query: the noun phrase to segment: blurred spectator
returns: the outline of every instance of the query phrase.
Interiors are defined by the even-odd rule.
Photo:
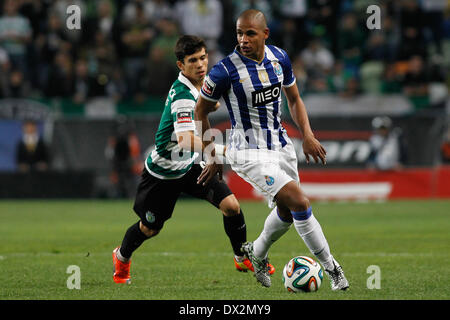
[[[36,82],[40,88],[45,88],[48,79],[50,66],[54,60],[58,52],[62,51],[72,54],[72,45],[70,41],[63,30],[63,23],[57,14],[53,12],[50,12],[44,24],[42,32],[38,34],[34,43],[35,45],[35,50],[37,58],[37,63],[36,67],[37,77]]]
[[[327,91],[327,84],[326,82],[334,63],[334,58],[332,54],[328,49],[324,47],[319,39],[315,38],[310,41],[307,48],[304,49],[300,54],[301,60],[303,61],[303,65],[308,75],[308,79],[307,86],[309,92],[322,92]]]
[[[195,35],[204,39],[208,47],[213,46],[218,46],[217,42],[222,33],[223,15],[223,8],[221,2],[217,0],[183,0],[176,3],[175,12],[180,25],[181,33]]]
[[[369,35],[364,52],[364,61],[387,61],[389,57],[389,49],[387,45],[384,33],[375,31],[372,31]]]
[[[39,171],[44,171],[48,170],[50,161],[48,148],[39,134],[37,124],[32,121],[25,121],[22,128],[22,138],[17,145],[16,154],[16,159],[17,167],[20,172]]]
[[[20,0],[20,7],[19,11],[21,14],[29,19],[31,28],[33,31],[33,40],[37,34],[43,32],[44,24],[47,18],[52,1],[42,0]]]
[[[361,66],[359,71],[360,85],[362,92],[369,94],[378,94],[381,92],[382,84],[382,79],[384,70],[384,66],[383,62],[374,60],[363,62]]]
[[[19,2],[14,0],[5,0],[3,7],[3,14],[0,18],[0,45],[5,49],[14,68],[18,69],[25,75],[27,75],[27,46],[31,39],[32,31],[29,20],[18,13],[19,6]]]
[[[217,45],[210,44],[208,48],[207,47],[208,55],[208,72],[212,67],[226,57],[224,55],[219,49],[219,45],[215,44]]]
[[[301,94],[305,93],[306,89],[306,85],[308,80],[308,76],[304,66],[304,64],[302,60],[300,55],[298,55],[293,59],[292,64],[294,74],[300,94]]]
[[[163,99],[167,96],[168,84],[172,81],[177,78],[178,70],[175,63],[173,63],[167,59],[163,48],[157,46],[153,46],[150,52],[149,56],[147,73],[147,90],[146,90],[149,94]]]
[[[324,47],[320,39],[316,38],[308,42],[308,47],[303,50],[300,55],[304,63],[304,65],[308,73],[320,72],[321,73],[328,73],[332,68],[334,63],[334,59],[333,55],[330,50]]]
[[[444,21],[444,12],[448,4],[448,0],[434,0],[432,1],[421,1],[421,4],[424,15],[425,38],[428,43],[432,42],[434,45],[437,53],[442,54],[443,25]]]
[[[327,86],[329,92],[341,94],[347,90],[348,84],[350,80],[353,76],[352,72],[350,72],[344,68],[344,64],[340,61],[336,61],[336,63],[334,64],[332,72],[329,75],[327,79]]]
[[[113,195],[114,197],[123,198],[131,197],[135,191],[137,184],[137,179],[142,172],[143,166],[141,158],[141,150],[139,140],[130,123],[129,123],[124,119],[119,119],[114,129],[113,134],[109,137],[105,151],[105,155],[108,160],[111,161],[112,169],[110,177],[110,180],[114,188]]]
[[[280,43],[280,47],[283,47],[284,49],[290,56],[294,56],[304,49],[308,41],[308,35],[305,31],[305,27],[300,29],[296,26],[296,23],[294,19],[281,19],[281,29],[277,38],[278,42]]]
[[[123,19],[121,26],[121,41],[124,49],[123,52],[123,68],[128,88],[127,98],[137,98],[143,91],[142,79],[144,78],[146,66],[146,60],[151,43],[155,35],[155,30],[153,25],[146,18],[142,2],[133,2],[137,14],[133,20]]]
[[[169,19],[173,19],[175,15],[174,10],[166,0],[132,0],[126,4],[123,11],[123,15],[124,19],[129,20],[135,19],[136,15],[136,7],[133,3],[140,2],[143,8],[146,18],[154,24],[158,29],[160,28],[159,24],[161,20]]]
[[[425,58],[427,54],[427,50],[424,44],[423,30],[424,24],[424,16],[417,0],[402,0],[401,3],[400,19],[401,35],[401,44],[399,47],[398,59],[403,60],[407,60],[414,55],[419,55]]]
[[[72,96],[73,90],[73,71],[72,60],[70,56],[66,53],[62,52],[58,52],[55,57],[49,69],[49,74],[46,85],[45,90],[46,96],[51,97],[68,97]]]
[[[114,45],[110,39],[105,32],[98,30],[94,35],[94,42],[91,48],[92,51],[89,54],[89,58],[92,59],[92,63],[95,64],[95,68],[97,72],[101,74],[105,74],[109,76],[112,72],[117,66],[117,56],[114,49]]]
[[[83,59],[78,59],[75,64],[74,81],[74,88],[73,101],[78,104],[85,103],[88,97],[92,96],[91,90],[92,84],[94,80],[90,76],[88,70],[87,62]]]
[[[29,94],[30,90],[28,82],[24,79],[24,75],[21,71],[17,69],[12,69],[8,75],[9,75],[8,80],[8,85],[5,89],[5,97],[12,98],[27,98]]]
[[[403,143],[401,128],[392,128],[392,120],[388,117],[376,117],[372,120],[373,134],[369,140],[371,151],[367,164],[368,167],[372,169],[385,170],[400,170],[405,162],[405,146]]]
[[[280,19],[281,21],[281,29],[279,37],[281,47],[293,57],[306,47],[310,37],[306,14],[308,9],[307,0],[279,0],[279,11],[281,15]]]
[[[408,66],[408,70],[403,80],[403,91],[405,95],[409,98],[414,105],[416,109],[420,109],[428,105],[429,83],[428,75],[425,68],[423,59],[419,56],[413,56],[409,59]]]
[[[329,46],[334,55],[337,55],[338,51],[338,38],[337,34],[338,26],[338,21],[340,17],[340,12],[341,0],[319,0],[315,1],[308,1],[308,14],[309,22],[312,26],[311,34],[318,37],[323,37]]]
[[[115,23],[114,6],[112,0],[101,0],[96,2],[96,14],[88,18],[83,28],[82,27],[83,35],[83,41],[86,43],[91,43],[95,41],[94,36],[99,32],[103,33],[107,37],[111,38],[114,31],[116,27]]]
[[[361,93],[361,88],[359,80],[356,76],[352,75],[352,77],[348,79],[344,91],[339,93],[340,96],[346,98],[353,98],[359,94]]]
[[[178,28],[176,24],[173,20],[167,19],[160,19],[159,25],[160,27],[160,33],[155,39],[152,45],[154,47],[158,47],[163,51],[164,59],[171,64],[175,66],[177,59],[174,53],[174,48],[179,36]]]
[[[363,59],[363,51],[365,40],[365,36],[359,25],[358,26],[356,15],[352,13],[348,13],[343,17],[341,25],[339,29],[339,57],[343,62],[346,68],[350,68],[356,72]]]
[[[381,30],[377,30],[377,33],[382,33],[384,40],[384,44],[386,48],[386,52],[385,61],[392,62],[396,59],[396,55],[397,53],[400,40],[400,31],[395,21],[391,15],[390,17],[387,13],[383,17],[381,21]]]
[[[88,47],[87,45],[83,55],[85,57],[87,65],[86,68],[90,78],[89,97],[107,96],[106,89],[108,83],[113,77],[114,71],[117,67],[118,61],[113,42],[103,31],[97,30],[94,35],[94,40]]]
[[[386,64],[384,67],[383,74],[381,82],[381,92],[387,94],[392,94],[401,93],[402,91],[402,83],[400,77],[397,72],[396,69],[395,64]]]
[[[127,87],[125,82],[123,78],[123,74],[121,70],[119,68],[115,68],[114,70],[111,78],[106,85],[106,93],[107,97],[112,98],[116,103],[122,100],[126,95],[127,91]]]

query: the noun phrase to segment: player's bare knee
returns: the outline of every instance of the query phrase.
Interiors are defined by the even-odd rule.
[[[220,209],[225,216],[233,216],[239,214],[241,209],[240,210],[240,205],[238,201],[235,197],[234,195],[230,195],[221,202],[219,206]]]
[[[299,212],[306,211],[310,206],[310,202],[308,198],[305,195],[301,194],[294,200],[291,209],[292,211]]]
[[[287,208],[291,211],[299,212],[307,210],[309,208],[310,204],[309,200],[296,182],[292,181],[284,186],[278,193],[276,197],[277,204]]]
[[[155,229],[151,229],[146,226],[141,222],[139,226],[142,233],[148,237],[149,238],[156,236],[160,231],[160,230]]]

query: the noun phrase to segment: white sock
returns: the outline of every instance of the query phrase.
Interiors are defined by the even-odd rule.
[[[265,221],[263,230],[257,239],[253,243],[253,247],[254,253],[257,257],[261,258],[265,258],[271,245],[276,241],[284,234],[288,231],[292,223],[281,220],[281,219],[277,212],[277,207],[275,207],[268,216]]]
[[[130,260],[122,256],[121,251],[120,253],[120,248],[116,251],[116,255],[117,259],[125,263],[126,263]]]
[[[329,270],[333,270],[334,267],[333,262],[333,258],[330,252],[330,248],[319,223],[311,211],[311,215],[308,217],[304,216],[300,219],[296,219],[295,213],[293,214],[294,218],[294,224],[295,228],[311,252],[319,261],[325,269]]]

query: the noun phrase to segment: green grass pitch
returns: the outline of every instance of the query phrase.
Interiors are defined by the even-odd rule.
[[[270,289],[260,286],[251,273],[240,273],[234,270],[231,247],[223,229],[222,218],[218,211],[206,202],[183,199],[178,202],[172,217],[158,236],[147,241],[135,252],[131,269],[132,285],[117,285],[112,280],[111,251],[120,243],[127,228],[137,220],[130,201],[69,200],[65,201],[0,201],[0,300],[17,299],[83,299],[219,300],[224,299],[265,300],[384,299],[450,299],[450,200],[422,201],[393,201],[381,203],[313,203],[313,211],[321,224],[334,255],[342,265],[351,286],[347,292],[332,292],[326,275],[319,292],[292,294],[284,289],[281,278],[282,267],[292,257],[299,255],[311,255],[293,227],[271,248],[269,256],[276,269]],[[269,210],[265,203],[241,202],[245,214],[249,240],[254,240],[260,232]],[[72,275],[66,271],[70,265],[79,266],[81,273],[81,289],[67,289],[67,279]],[[381,273],[380,289],[368,289],[367,282],[372,273],[366,272],[371,265],[379,266]]]

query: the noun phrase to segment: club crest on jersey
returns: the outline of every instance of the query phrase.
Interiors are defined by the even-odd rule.
[[[192,115],[191,110],[187,109],[185,109],[177,111],[177,123],[188,123],[192,122]]]
[[[271,86],[252,92],[252,103],[254,107],[258,107],[266,105],[269,103],[276,101],[279,99],[281,91],[281,83],[278,83]]]
[[[272,186],[274,183],[274,178],[270,176],[266,176],[268,175],[264,176],[266,183],[268,186]]]
[[[156,220],[154,213],[153,213],[149,211],[147,211],[146,214],[146,220],[150,223],[151,223],[155,222],[155,218]]]
[[[202,91],[209,96],[212,96],[214,92],[216,85],[209,77],[206,77],[202,87]]]
[[[272,61],[272,65],[275,73],[277,76],[281,76],[283,72],[281,65],[276,61]]]

